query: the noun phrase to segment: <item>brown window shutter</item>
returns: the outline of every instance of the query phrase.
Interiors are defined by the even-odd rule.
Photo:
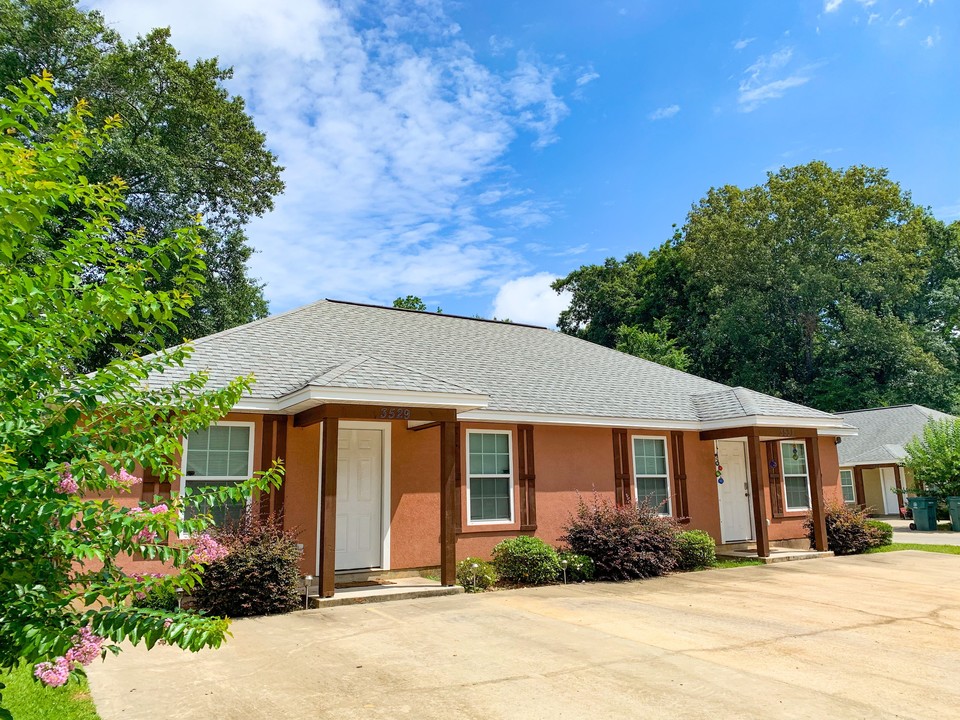
[[[161,482],[159,476],[151,469],[143,468],[143,480],[141,486],[141,499],[145,502],[153,502],[156,496],[160,496],[170,500],[171,494],[171,482]]]
[[[536,513],[536,496],[535,483],[536,479],[534,453],[534,427],[530,425],[520,425],[517,427],[518,443],[519,477],[520,503],[520,531],[535,531],[537,526]]]
[[[671,431],[672,465],[674,480],[674,500],[673,504],[674,516],[683,521],[689,521],[689,511],[687,491],[687,476],[685,470],[684,440],[682,431]]]
[[[625,429],[613,428],[613,441],[615,496],[617,505],[631,504],[632,498],[629,465],[629,451],[627,433]]]
[[[779,441],[769,441],[764,443],[766,451],[766,455],[769,479],[769,485],[771,497],[772,512],[774,517],[783,517],[785,512],[785,507],[783,494],[784,490],[780,472],[780,464]]]
[[[454,521],[455,531],[458,533],[462,531],[462,517],[461,500],[463,481],[462,476],[461,429],[461,425],[458,421],[454,423],[455,447],[455,484],[454,507]]]

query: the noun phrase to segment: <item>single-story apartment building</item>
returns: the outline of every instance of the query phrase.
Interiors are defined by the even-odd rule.
[[[875,515],[902,515],[905,503],[903,492],[912,487],[912,477],[909,470],[901,465],[906,455],[905,446],[913,439],[922,434],[923,427],[931,420],[955,419],[953,416],[916,404],[855,410],[839,413],[847,422],[857,427],[858,435],[844,439],[838,448],[842,494],[845,502],[867,508]]]
[[[840,417],[742,388],[726,386],[541,327],[326,300],[194,341],[195,352],[186,365],[153,377],[151,383],[166,384],[192,371],[208,370],[213,387],[248,373],[257,377],[252,389],[222,421],[185,439],[180,488],[238,481],[282,458],[287,472],[281,489],[252,501],[262,514],[280,514],[285,527],[297,529],[304,547],[301,572],[319,577],[322,596],[332,596],[338,571],[440,568],[442,584],[454,585],[456,559],[487,555],[502,539],[526,533],[557,544],[581,496],[589,503],[595,495],[614,504],[646,500],[691,528],[704,529],[722,544],[753,543],[762,557],[776,544],[806,544],[803,520],[814,514],[817,550],[825,550],[824,499],[841,497],[837,443],[857,431]],[[147,481],[142,488],[146,499],[172,489]]]

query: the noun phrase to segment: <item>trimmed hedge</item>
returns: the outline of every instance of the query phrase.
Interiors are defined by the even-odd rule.
[[[871,547],[881,547],[893,544],[893,526],[888,523],[879,520],[867,519],[866,525]]]
[[[301,555],[293,533],[284,530],[273,521],[262,522],[254,516],[249,515],[240,522],[217,533],[216,539],[230,550],[226,557],[207,566],[194,593],[197,608],[212,614],[230,617],[242,617],[285,613],[301,608],[303,585],[299,569]]]
[[[482,592],[495,584],[498,578],[496,570],[492,564],[477,557],[469,557],[457,563],[456,570],[456,580],[468,592]]]
[[[607,580],[625,580],[663,575],[676,567],[677,526],[672,518],[661,516],[647,504],[614,506],[595,495],[593,505],[588,507],[581,498],[576,514],[565,528],[566,533],[561,539],[573,552],[590,557],[596,565],[596,577]]]
[[[520,536],[501,541],[492,551],[492,560],[494,568],[502,579],[512,583],[524,585],[540,585],[554,582],[560,570],[559,559],[556,550],[539,538],[527,536]]]
[[[590,557],[566,551],[560,551],[558,555],[561,567],[561,571],[558,576],[558,580],[562,581],[564,578],[564,565],[566,569],[566,580],[569,582],[584,582],[592,580],[595,576],[596,570],[594,562]]]
[[[677,534],[677,569],[684,571],[696,570],[714,566],[716,563],[715,542],[709,534],[701,530],[691,530]]]

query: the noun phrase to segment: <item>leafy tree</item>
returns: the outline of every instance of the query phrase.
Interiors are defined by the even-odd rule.
[[[407,295],[409,296],[396,298],[393,302],[393,307],[395,308],[411,310],[423,312],[428,312],[426,305],[420,297],[412,295]],[[442,313],[442,309],[438,306],[435,312],[439,314]]]
[[[90,129],[91,111],[82,101],[57,124],[51,124],[53,84],[46,73],[10,89],[14,99],[0,100],[0,415],[0,670],[34,662],[37,679],[55,687],[125,639],[151,647],[161,641],[191,650],[219,646],[226,634],[225,619],[130,606],[129,599],[155,591],[195,588],[205,565],[224,552],[204,531],[211,519],[198,509],[211,503],[237,501],[277,483],[279,468],[240,485],[124,507],[110,497],[136,488],[138,469],[147,468],[165,482],[177,477],[181,437],[222,417],[249,386],[252,378],[239,379],[218,390],[205,389],[205,376],[196,374],[164,386],[147,386],[146,379],[182,364],[190,348],[159,349],[165,331],[188,310],[203,273],[202,242],[196,225],[155,241],[119,229],[126,183],[118,179],[97,182],[83,174],[90,158],[105,153],[105,135],[117,131],[120,120],[107,117],[103,129]],[[116,348],[116,356],[94,375],[82,372],[77,364],[105,335],[125,325],[136,329],[136,339]],[[175,574],[161,578],[128,576],[118,568],[117,558],[136,554],[163,561]],[[169,538],[192,536],[195,542],[165,544]],[[159,288],[159,277],[167,276],[167,288]],[[182,518],[184,506],[197,510]]]
[[[669,319],[661,319],[654,322],[655,332],[644,331],[637,327],[622,325],[618,328],[616,350],[652,361],[658,364],[684,371],[690,367],[690,360],[685,348],[678,346],[676,338],[667,337],[671,326]]]
[[[922,434],[909,442],[905,447],[907,454],[904,464],[913,471],[914,480],[922,494],[936,498],[944,503],[947,497],[960,495],[960,419],[946,419],[942,420],[932,420],[924,426]]]
[[[205,218],[206,292],[190,310],[188,320],[164,331],[164,344],[178,343],[185,337],[198,337],[267,315],[261,284],[249,277],[246,264],[252,251],[241,229],[251,218],[272,209],[274,196],[283,190],[277,158],[266,149],[264,135],[257,130],[241,98],[231,97],[222,85],[233,73],[213,59],[187,63],[170,43],[169,29],[159,29],[125,43],[98,12],[81,10],[74,0],[0,0],[0,86],[47,69],[58,79],[58,91],[50,113],[37,129],[41,135],[51,131],[82,97],[90,102],[89,126],[96,128],[115,114],[124,120],[108,145],[98,149],[84,163],[84,174],[97,183],[118,176],[128,181],[125,208],[115,225],[118,232],[141,231],[145,245],[156,243],[199,213]],[[115,334],[92,350],[86,364],[96,368],[111,357]],[[54,249],[72,225],[65,223],[45,241]],[[156,280],[167,290],[173,268]]]
[[[838,171],[819,161],[769,174],[765,185],[744,189],[732,186],[711,189],[691,210],[684,225],[670,242],[646,256],[638,255],[578,269],[554,285],[573,292],[571,307],[560,316],[560,329],[613,347],[621,324],[654,333],[657,319],[670,319],[677,343],[688,350],[693,372],[718,381],[748,387],[831,411],[912,401],[950,410],[957,396],[960,304],[960,231],[944,226],[920,207],[883,170],[858,166]]]

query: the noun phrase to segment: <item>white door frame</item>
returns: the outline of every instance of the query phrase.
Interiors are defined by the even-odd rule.
[[[884,513],[888,515],[899,515],[899,504],[897,496],[892,490],[896,488],[896,476],[893,467],[879,467],[878,472],[884,506]],[[888,479],[891,490],[888,493]]]
[[[748,542],[756,539],[757,531],[754,521],[752,485],[752,481],[747,444],[746,440],[735,438],[714,441],[716,457],[718,457],[720,442],[738,443],[741,447],[743,452],[744,469],[747,491],[747,496],[749,537],[741,540],[727,540],[724,536],[723,509],[723,500],[720,494],[721,490],[717,482],[717,492],[721,537],[721,543],[732,542]]]
[[[391,443],[392,423],[388,422],[339,420],[339,430],[361,429],[381,431],[382,486],[381,529],[382,541],[380,566],[375,569],[390,570],[391,468]],[[323,423],[320,423],[320,433],[319,468],[317,482],[318,492],[315,568],[318,578],[320,575],[320,561],[321,553],[320,544],[322,520],[321,506],[322,502],[322,490],[320,483],[324,459],[323,446]]]

